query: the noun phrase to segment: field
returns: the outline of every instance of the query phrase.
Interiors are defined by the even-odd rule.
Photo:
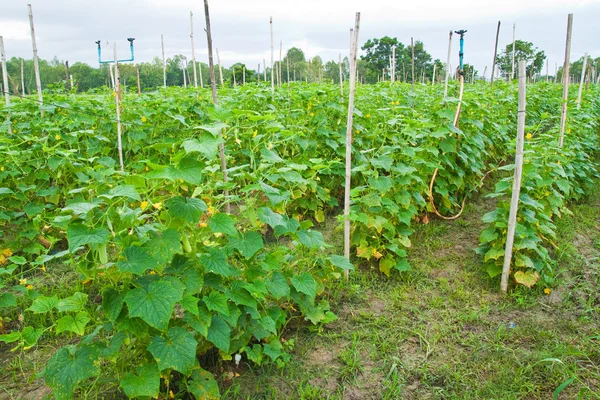
[[[124,172],[120,171],[117,149],[114,94],[49,95],[42,107],[28,97],[11,106],[12,136],[0,130],[0,366],[0,398],[212,398],[546,398],[599,397],[598,272],[600,205],[597,158],[600,89],[595,85],[585,90],[580,110],[572,89],[564,147],[558,147],[562,86],[543,82],[528,86],[524,171],[509,295],[498,293],[514,167],[517,84],[477,82],[466,86],[458,128],[452,124],[458,99],[443,99],[443,87],[384,83],[357,87],[354,127],[352,185],[352,258],[344,259],[342,243],[346,110],[338,85],[293,83],[272,93],[269,86],[252,84],[219,90],[220,107],[213,107],[209,91],[177,88],[142,95],[124,94],[122,111]],[[225,144],[229,182],[223,180],[218,153],[219,144]],[[465,206],[461,217],[449,222],[435,215],[456,215]]]

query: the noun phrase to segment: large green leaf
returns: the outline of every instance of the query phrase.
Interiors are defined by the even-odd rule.
[[[277,226],[285,226],[286,222],[282,216],[282,215],[278,214],[274,212],[270,209],[266,207],[263,207],[258,210],[258,217],[262,222],[267,224],[273,228]]]
[[[167,329],[170,317],[173,311],[176,302],[181,300],[182,294],[168,281],[161,280],[153,282],[146,288],[137,288],[132,290],[127,293],[124,300],[128,307],[130,317],[139,317],[149,325],[155,328],[163,331]]]
[[[137,275],[142,275],[148,269],[154,268],[157,264],[157,260],[150,254],[148,249],[144,247],[134,246],[130,246],[123,251],[128,261],[120,261],[116,264],[121,272],[128,272]]]
[[[266,285],[269,292],[276,298],[288,297],[290,293],[289,285],[284,275],[279,272],[274,272],[271,277],[266,280]]]
[[[202,133],[197,139],[189,139],[183,142],[183,146],[187,154],[188,153],[199,152],[203,155],[208,159],[213,159],[217,155],[218,151],[219,144],[224,141],[210,134],[206,133]]]
[[[176,167],[170,165],[163,169],[149,172],[146,176],[152,179],[165,179],[173,181],[181,180],[190,184],[199,185],[202,180],[202,174],[203,164],[193,158],[183,158]]]
[[[342,256],[338,255],[333,255],[328,258],[328,259],[333,265],[343,270],[354,270],[354,266],[353,265],[349,260]]]
[[[223,319],[217,316],[213,316],[212,319],[211,324],[208,329],[208,340],[214,344],[219,349],[226,353],[229,351],[230,343],[231,329]]]
[[[180,196],[176,196],[168,200],[166,204],[169,214],[174,218],[182,220],[190,224],[195,224],[199,222],[203,212],[207,210],[208,208],[205,202],[196,198],[185,198]]]
[[[172,369],[180,372],[185,375],[189,375],[196,362],[196,348],[198,344],[193,335],[183,328],[179,327],[174,327],[169,329],[166,337],[158,336],[153,337],[151,342],[147,350],[153,355],[158,365],[159,370]]]
[[[56,307],[59,312],[77,312],[83,309],[86,304],[88,299],[88,295],[80,292],[76,292],[71,296],[67,298],[61,300],[57,303]]]
[[[188,382],[188,390],[196,399],[209,400],[217,400],[221,398],[217,381],[211,373],[199,367],[192,371],[191,379]]]
[[[300,230],[297,234],[299,242],[306,246],[306,247],[310,249],[320,248],[326,245],[323,236],[320,232],[312,230]]]
[[[226,316],[230,315],[229,309],[227,303],[228,299],[225,295],[216,291],[212,291],[209,295],[203,297],[203,300],[209,310],[218,312]]]
[[[302,274],[293,276],[291,282],[294,287],[297,291],[305,294],[313,298],[316,296],[316,283],[312,275],[307,272],[303,272]]]
[[[238,237],[230,237],[229,242],[232,247],[236,249],[247,259],[251,258],[255,254],[264,247],[263,239],[261,235],[255,232],[249,232]]]
[[[235,221],[232,217],[225,213],[217,213],[208,219],[208,225],[212,232],[217,233],[222,233],[226,234],[230,236],[237,236],[238,232],[235,226]]]
[[[128,398],[143,397],[149,397],[154,398],[158,397],[160,386],[160,371],[155,363],[147,363],[137,368],[137,375],[128,372],[120,381],[120,386]]]
[[[98,363],[99,351],[98,347],[93,345],[84,345],[78,349],[73,346],[64,347],[60,349],[51,357],[46,366],[45,371],[45,380],[47,385],[51,387],[57,400],[64,400],[73,398],[74,391],[79,383],[89,378],[96,376],[100,373],[100,363]]]
[[[120,314],[123,307],[123,295],[112,288],[106,288],[102,293],[102,307],[104,311],[106,317],[110,322],[115,322]]]
[[[45,313],[51,311],[57,305],[59,301],[57,296],[45,297],[47,296],[40,296],[35,299],[31,305],[27,310],[31,311],[37,314],[41,313]]]
[[[167,229],[159,235],[154,232],[151,232],[152,238],[148,241],[143,246],[156,261],[155,267],[158,271],[162,271],[166,265],[166,264],[170,262],[175,254],[182,252],[182,245],[180,241],[180,236],[178,231],[171,229]]]
[[[128,198],[135,201],[139,201],[141,200],[140,196],[133,185],[119,185],[109,190],[109,192],[104,194],[99,195],[99,197],[110,199],[117,197],[123,197]]]
[[[212,272],[219,275],[226,277],[230,277],[232,274],[232,268],[227,261],[227,257],[225,252],[220,249],[209,248],[209,253],[201,254],[199,257],[200,264],[203,266],[206,272]]]
[[[67,232],[67,238],[69,242],[69,247],[71,252],[81,246],[89,244],[107,244],[110,232],[104,228],[89,228],[82,224],[73,224],[68,227]]]
[[[61,333],[66,331],[74,333],[81,336],[85,333],[85,328],[87,324],[91,319],[86,311],[82,311],[77,313],[75,317],[69,315],[61,318],[57,322],[57,327],[56,332]]]

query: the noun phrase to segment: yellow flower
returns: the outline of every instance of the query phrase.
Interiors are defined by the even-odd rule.
[[[396,101],[396,105],[399,105],[401,103],[398,101]]]
[[[366,118],[370,118],[372,116],[370,114],[366,114]]]
[[[257,135],[258,133],[259,132],[255,130],[253,133],[252,137],[253,136],[254,139]]]
[[[146,164],[145,169],[147,171],[149,171],[149,168]]]
[[[356,130],[356,134],[359,134],[361,131],[360,130]]]
[[[6,257],[9,257],[13,255],[13,253],[10,248],[5,248],[7,249],[2,250],[1,254]]]
[[[528,133],[525,137],[527,138],[525,139],[529,139],[528,140],[532,138],[533,135],[530,133]]]
[[[26,278],[23,278],[19,279],[19,284],[21,285],[25,285],[27,284],[27,280]]]
[[[114,97],[116,96],[116,92],[113,91],[112,94],[113,98]]]
[[[153,208],[158,209],[156,210],[161,210],[162,208],[162,203],[160,202],[158,203],[156,203],[152,204]]]
[[[169,398],[173,399],[174,398],[175,398],[174,394],[172,390],[170,390],[169,393]]]
[[[55,138],[56,140],[60,140],[62,138],[57,134],[56,133]]]
[[[201,222],[200,224],[199,222],[199,226],[203,228],[206,228],[208,226],[206,222]]]
[[[179,179],[179,182],[182,183],[184,182],[183,179]]]
[[[312,111],[310,114],[311,118],[312,117],[315,115]]]
[[[140,207],[142,210],[143,211],[147,208],[148,204],[148,201],[142,201],[140,205]]]
[[[46,269],[45,265],[42,265],[41,270],[44,272],[46,272]]]
[[[235,139],[237,140],[235,140],[237,144],[241,146],[242,141],[238,138]]]
[[[545,294],[550,294],[552,290],[549,288],[545,288],[544,291]]]
[[[144,123],[148,120],[147,119],[144,115],[141,119],[142,123]]]
[[[5,168],[3,165],[1,168],[0,166],[0,171],[4,171],[5,169]]]
[[[151,275],[153,275],[157,273],[153,270],[150,270],[149,273]]]
[[[27,291],[28,290],[32,290],[33,289],[33,285],[30,284],[26,286]]]

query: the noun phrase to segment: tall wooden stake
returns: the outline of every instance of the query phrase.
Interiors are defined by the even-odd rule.
[[[164,48],[164,41],[163,34],[161,34],[161,43],[162,53],[163,73],[163,88],[166,89],[166,64]]]
[[[452,37],[453,33],[451,30],[449,33],[449,39],[448,50],[447,61],[445,71],[445,78],[444,97],[444,101],[446,100],[448,93],[448,87],[450,72],[450,63],[451,55]]]
[[[8,75],[6,61],[6,55],[5,53],[3,37],[0,35],[0,52],[2,64],[2,71],[3,87],[5,99],[6,107],[8,108],[7,112],[8,134],[12,134],[12,128],[10,111],[10,97],[8,79]]]
[[[69,75],[70,77],[69,68],[69,64],[67,60],[65,63],[65,75],[66,77],[65,82],[65,86],[67,93],[69,90],[69,81],[70,83]]]
[[[246,70],[245,65],[242,69],[243,74],[242,75],[242,85],[245,85],[246,83]]]
[[[203,88],[203,82],[202,67],[202,63],[200,62],[196,62],[197,68],[198,66],[198,71],[200,83],[200,87]]]
[[[502,22],[498,21],[496,36],[495,43],[494,57],[493,60],[491,78],[491,86],[493,86],[495,68],[496,64],[497,54],[498,43],[500,27],[501,23]]]
[[[287,76],[287,80],[288,92],[290,89],[290,73],[289,56],[288,58],[286,54],[286,64]]]
[[[518,108],[518,119],[516,149],[515,165],[511,201],[508,224],[506,244],[504,258],[504,262],[501,279],[501,291],[507,292],[510,270],[516,225],[522,175],[525,122],[526,112],[526,60],[519,60],[519,73],[518,77],[519,81]]]
[[[396,46],[392,47],[391,66],[391,82],[395,82],[395,69],[396,51]]]
[[[565,58],[562,77],[563,77],[563,98],[561,114],[560,134],[559,139],[559,148],[562,148],[564,141],[564,136],[566,124],[567,114],[568,93],[570,80],[570,54],[571,48],[572,30],[573,14],[568,14],[567,34],[566,39]]]
[[[584,59],[580,81],[580,85],[578,94],[577,105],[577,109],[581,109],[581,101],[583,89],[583,87],[585,80],[587,63],[588,57],[588,53],[586,52],[584,56]]]
[[[272,98],[274,98],[274,86],[275,88],[274,71],[273,69],[274,65],[274,51],[273,30],[273,21],[271,16],[270,19],[270,29],[271,49],[271,84]]]
[[[187,86],[186,71],[188,67],[187,58],[185,58],[184,61],[183,65],[182,65],[183,81],[184,88],[187,88]],[[195,68],[194,69],[195,71]]]
[[[138,95],[142,94],[141,93],[140,75],[139,70],[139,66],[140,65],[136,66],[136,70],[137,86]]]
[[[511,67],[512,67],[510,79],[509,79],[511,82],[513,78],[514,80],[515,69],[515,65],[516,37],[516,25],[514,22],[513,27],[513,39],[512,54],[512,58]]]
[[[116,110],[117,134],[119,160],[121,172],[124,172],[124,167],[122,147],[122,132],[120,114],[121,114],[120,105],[120,95],[121,97],[120,88],[120,80],[119,76],[118,63],[116,43],[114,43],[114,60],[115,86],[116,96],[115,94]]]
[[[279,87],[281,87],[283,75],[282,74],[282,39],[280,42],[280,50],[279,69]]]
[[[435,83],[436,72],[436,69],[437,65],[434,63],[433,73],[432,77],[432,81],[431,83],[433,87]]]
[[[24,73],[24,64],[23,59],[20,59],[20,68],[21,82],[22,96],[24,97],[26,94],[25,88]]]
[[[266,65],[266,61],[263,57],[263,81],[266,82],[267,82],[267,78]]]
[[[412,60],[412,93],[414,94],[415,75],[415,63],[414,46],[414,42],[412,36],[411,38],[411,50],[412,56],[411,54]]]
[[[346,136],[346,154],[345,177],[344,212],[344,255],[349,261],[350,257],[350,220],[349,216],[350,210],[350,204],[352,153],[352,133],[353,125],[354,103],[356,80],[356,69],[357,49],[359,33],[360,17],[360,13],[357,11],[356,16],[352,45],[350,49],[350,64],[349,89],[348,110]],[[346,281],[350,276],[346,269],[345,274]]]
[[[43,98],[41,82],[39,67],[38,54],[37,48],[36,41],[32,8],[31,4],[28,4],[28,11],[30,26],[31,35],[33,51],[34,70],[35,74],[36,84],[36,89],[37,91],[40,110],[40,115],[43,116],[44,114],[42,106],[43,106]]]
[[[221,87],[225,86],[224,85],[223,75],[222,71],[222,67],[218,48],[216,48],[217,58],[218,63],[219,67],[220,83]]]
[[[208,0],[204,0],[206,26],[205,30],[207,35],[209,65],[213,103],[218,106],[218,100],[214,68],[212,44],[209,10]],[[224,148],[222,131],[219,131],[219,138],[221,141],[219,144],[219,150],[221,165],[221,169],[224,181],[226,184],[228,181],[227,166]],[[226,212],[230,214],[231,208],[228,199],[229,193],[228,188],[224,192],[226,199]]]
[[[194,12],[190,11],[190,37],[191,41],[192,59],[192,63],[194,79],[194,86],[197,90],[198,85],[197,72],[196,68],[195,47],[194,42],[193,21],[193,13]],[[198,96],[198,92],[196,90],[196,96]]]
[[[548,83],[549,79],[549,62],[547,58],[546,60],[546,83]]]

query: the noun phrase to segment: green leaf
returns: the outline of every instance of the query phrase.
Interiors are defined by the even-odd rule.
[[[89,228],[82,224],[72,224],[67,229],[67,237],[69,244],[69,249],[73,251],[81,246],[89,244],[104,244],[108,243],[109,231],[104,228],[94,228],[96,229]]]
[[[315,249],[320,248],[326,245],[323,236],[320,232],[311,230],[300,230],[297,234],[299,241],[309,249]]]
[[[31,311],[37,314],[45,313],[51,311],[55,307],[56,307],[59,301],[57,296],[48,297],[44,296],[39,296],[33,301],[31,306],[27,310]]]
[[[298,292],[303,293],[311,297],[311,298],[315,298],[316,294],[316,283],[312,275],[306,272],[305,272],[300,275],[296,275],[292,277],[291,282],[294,287]]]
[[[208,208],[205,202],[196,198],[186,198],[179,196],[167,200],[166,205],[170,215],[174,218],[182,220],[190,224],[194,224],[198,223],[204,210],[205,212]]]
[[[57,321],[57,326],[56,333],[58,334],[66,331],[74,333],[81,336],[85,333],[85,327],[91,319],[86,311],[81,311],[74,317],[69,315],[61,318]]]
[[[182,252],[182,245],[180,241],[180,236],[177,230],[170,229],[166,229],[160,236],[153,232],[151,234],[155,236],[148,241],[143,246],[156,261],[155,267],[159,272],[163,270],[166,264],[170,262],[175,254]]]
[[[344,257],[339,255],[333,255],[328,258],[328,259],[333,265],[343,270],[354,270],[354,267],[352,263]]]
[[[231,330],[225,321],[221,318],[217,316],[213,316],[210,327],[208,329],[208,335],[207,339],[214,344],[217,348],[226,353],[229,351]]]
[[[199,185],[202,181],[202,176],[203,164],[192,158],[183,158],[176,167],[170,165],[163,169],[149,172],[146,176],[151,179],[167,179],[173,181],[181,180],[194,185]]]
[[[71,296],[67,298],[60,300],[56,306],[59,312],[77,312],[84,308],[86,303],[88,299],[88,295],[80,292],[76,292]]]
[[[211,272],[220,275],[224,277],[229,277],[232,275],[231,271],[232,267],[228,264],[227,259],[225,252],[219,249],[209,248],[209,253],[201,254],[199,257],[200,264],[205,268],[205,272]]]
[[[479,239],[481,243],[486,243],[491,242],[497,239],[499,236],[494,227],[490,227],[484,230],[483,230],[481,234]]]
[[[128,372],[120,381],[120,386],[125,394],[128,398],[143,397],[149,397],[154,398],[158,397],[160,386],[160,371],[155,363],[145,364],[137,368],[137,375]]]
[[[102,307],[104,311],[106,317],[110,322],[115,322],[120,314],[123,307],[123,295],[114,289],[112,288],[106,288],[102,293]]]
[[[519,271],[515,272],[514,277],[516,282],[530,288],[539,280],[540,276],[537,271],[526,270],[528,271]]]
[[[401,272],[410,271],[411,269],[411,267],[406,258],[402,258],[396,263],[397,264],[393,267],[397,270]]]
[[[34,328],[30,326],[26,326],[21,333],[21,337],[24,343],[24,351],[36,345],[39,339],[44,332],[44,328]]]
[[[218,400],[222,396],[220,396],[218,384],[213,375],[209,372],[201,368],[197,368],[192,371],[191,379],[188,382],[187,387],[189,391],[196,399],[209,400]]]
[[[170,282],[161,280],[153,282],[148,286],[147,290],[144,288],[137,288],[127,293],[124,300],[128,307],[130,317],[139,317],[149,325],[162,331],[166,330],[176,302],[181,300],[182,294],[176,290]]]
[[[215,137],[218,137],[221,131],[227,127],[230,126],[225,123],[219,122],[220,123],[216,123],[209,125],[204,125],[195,127],[195,128],[200,129],[201,129],[210,133]]]
[[[229,309],[227,303],[227,297],[223,294],[216,291],[212,291],[208,296],[204,296],[203,300],[209,310],[218,312],[226,316],[230,315]]]
[[[279,214],[274,212],[270,209],[266,207],[263,207],[258,210],[258,217],[262,222],[267,224],[273,228],[277,226],[283,226],[286,224],[284,218]]]
[[[17,305],[17,299],[15,295],[11,293],[6,293],[6,292],[0,294],[0,308],[4,308],[13,307]]]
[[[229,242],[232,247],[236,249],[247,259],[249,259],[260,250],[264,247],[263,239],[261,235],[255,232],[249,232],[238,237],[230,237]]]
[[[141,200],[140,196],[133,185],[120,185],[110,189],[108,193],[99,195],[99,197],[107,198],[108,199],[112,199],[116,197],[123,197],[128,198],[135,201],[139,201]]]
[[[117,264],[118,269],[122,272],[128,272],[137,275],[143,275],[147,269],[154,268],[157,264],[157,260],[150,254],[148,249],[137,246],[130,246],[123,251],[128,261],[119,261]]]
[[[553,395],[552,400],[554,400],[558,399],[561,392],[569,385],[573,382],[574,382],[575,378],[574,377],[570,377],[558,386],[553,393]]]
[[[203,155],[208,159],[213,159],[217,155],[218,151],[219,144],[224,141],[210,134],[204,133],[199,136],[199,139],[189,139],[184,141],[182,145],[186,153],[200,152]]]
[[[100,365],[97,361],[99,356],[99,350],[97,346],[91,345],[84,345],[79,349],[70,346],[61,348],[51,357],[46,366],[45,371],[45,380],[47,385],[51,387],[57,400],[61,400],[72,399],[75,389],[79,383],[89,378],[96,376],[101,372]]]
[[[232,217],[225,213],[217,213],[208,219],[207,223],[212,232],[217,233],[223,233],[230,236],[237,236],[238,232],[235,226],[235,222]]]
[[[282,298],[287,298],[290,294],[290,290],[289,285],[284,275],[279,272],[274,272],[271,277],[267,278],[266,283],[267,288],[270,293],[277,299]]]
[[[147,349],[152,354],[158,365],[159,370],[171,369],[180,372],[185,375],[189,375],[196,362],[196,348],[198,343],[192,334],[185,329],[180,327],[173,327],[168,330],[167,337],[157,336],[153,337],[151,342]]]
[[[80,202],[76,202],[78,203],[72,203],[63,208],[62,211],[71,211],[76,215],[85,214],[94,209],[100,206],[100,203]]]

